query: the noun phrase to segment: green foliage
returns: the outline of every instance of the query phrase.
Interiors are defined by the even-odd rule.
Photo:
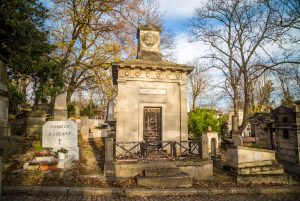
[[[0,55],[7,59],[9,65],[12,71],[21,73],[22,74],[32,73],[36,72],[31,70],[36,67],[36,62],[51,49],[51,45],[48,44],[47,39],[47,33],[43,30],[44,22],[47,16],[47,10],[42,5],[42,4],[35,0],[2,0],[0,8],[0,22],[1,26],[0,31]]]
[[[9,100],[10,104],[20,104],[25,102],[26,100],[25,94],[22,93],[17,91],[16,86],[12,83],[8,83],[8,88]]]
[[[43,150],[43,149],[41,141],[37,141],[33,142],[33,147],[35,151],[39,152]]]
[[[0,9],[0,54],[7,66],[10,80],[14,79],[17,80],[23,78],[30,78],[34,84],[33,89],[38,102],[40,100],[45,96],[50,95],[58,90],[57,88],[62,86],[62,79],[60,67],[58,63],[49,57],[50,53],[56,48],[48,42],[48,34],[44,27],[44,23],[48,15],[48,11],[39,0],[1,0]]]
[[[89,106],[87,106],[84,108],[83,109],[81,112],[82,117],[83,116],[87,116],[92,117],[94,114],[94,112],[90,110]]]
[[[212,129],[212,131],[219,132],[220,132],[221,128],[221,126],[225,120],[224,118],[219,118],[216,111],[198,108],[196,108],[189,113],[188,120],[188,127],[189,133],[191,133],[194,137],[198,137],[202,135],[202,133],[208,132],[207,131],[209,125]]]
[[[68,116],[71,117],[75,117],[76,116],[76,112],[75,103],[69,103],[67,108],[68,110]]]

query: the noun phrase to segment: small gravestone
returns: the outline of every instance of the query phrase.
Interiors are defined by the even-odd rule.
[[[66,101],[67,93],[65,92],[63,93],[58,95],[55,99],[54,108],[53,119],[56,121],[63,121],[68,119],[67,103]]]
[[[70,155],[74,155],[75,159],[79,159],[78,135],[77,130],[77,126],[75,122],[71,121],[49,121],[44,124],[43,128],[42,143],[43,147],[51,147],[55,151],[61,148],[64,148],[68,150],[68,154]]]
[[[88,139],[89,135],[89,117],[87,116],[82,116],[81,119],[81,134],[83,139],[86,140]]]

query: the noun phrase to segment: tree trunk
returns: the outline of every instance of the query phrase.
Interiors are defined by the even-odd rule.
[[[70,84],[67,89],[67,99],[66,97],[67,104],[70,103],[71,98],[73,94],[75,91],[75,87],[71,84]]]
[[[233,86],[233,105],[234,115],[237,119],[238,121],[238,96],[237,87],[235,86]],[[237,133],[238,132],[235,130],[233,129],[239,126],[239,124],[239,122],[237,121],[232,120],[232,135],[236,135]],[[236,125],[234,124],[238,124],[238,125]]]
[[[250,95],[250,87],[251,83],[249,83],[248,75],[246,70],[244,70],[244,101],[243,114],[243,118],[242,123],[239,128],[238,134],[241,135],[244,130],[246,127],[248,123],[249,115],[249,110],[251,102]]]
[[[196,98],[197,97],[193,96],[192,101],[192,109],[195,109],[196,107]]]

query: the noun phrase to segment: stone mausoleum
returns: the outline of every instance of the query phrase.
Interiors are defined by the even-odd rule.
[[[118,91],[117,95],[116,116],[116,143],[123,144],[124,147],[127,144],[145,141],[150,148],[159,148],[162,141],[188,141],[187,118],[187,93],[186,84],[187,75],[194,69],[186,65],[163,61],[160,49],[160,35],[161,29],[154,26],[139,26],[137,37],[138,37],[138,48],[137,59],[128,61],[113,63],[113,82],[117,87]]]

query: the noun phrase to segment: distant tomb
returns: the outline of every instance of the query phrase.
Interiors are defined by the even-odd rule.
[[[66,101],[67,93],[65,92],[61,94],[60,94],[57,96],[56,96],[54,105],[53,118],[56,121],[63,121],[68,119],[67,103]]]

